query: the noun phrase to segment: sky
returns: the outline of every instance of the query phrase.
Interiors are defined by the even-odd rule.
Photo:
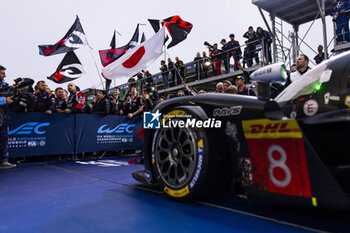
[[[212,44],[220,42],[224,38],[229,41],[229,34],[234,33],[238,41],[243,44],[245,40],[242,36],[249,26],[266,28],[258,9],[250,0],[220,0],[214,1],[204,0],[198,1],[178,0],[171,3],[161,0],[133,0],[132,2],[116,0],[62,0],[58,1],[46,0],[13,0],[2,2],[0,17],[1,26],[0,43],[0,65],[7,67],[5,81],[12,85],[14,79],[21,77],[30,77],[36,81],[45,80],[52,90],[60,86],[66,88],[67,83],[57,84],[47,79],[54,72],[65,55],[61,54],[46,57],[39,55],[38,45],[49,44],[54,44],[64,36],[78,15],[92,50],[85,46],[75,51],[87,73],[73,82],[83,89],[92,87],[101,88],[101,78],[99,74],[102,68],[97,50],[108,49],[114,30],[118,31],[122,36],[117,35],[117,47],[124,45],[130,40],[138,23],[147,24],[140,27],[140,36],[143,31],[148,39],[155,33],[146,19],[164,19],[171,16],[178,15],[184,20],[193,23],[193,28],[186,40],[168,50],[166,57],[170,56],[173,61],[176,55],[185,63],[193,60],[197,52],[208,51],[203,44],[205,40]],[[316,20],[305,40],[315,51],[319,44],[323,44],[322,37],[322,25],[320,20]],[[165,57],[163,55],[148,68],[152,74],[159,73],[160,61]],[[328,15],[327,20],[327,32],[329,43],[333,35],[333,28],[331,20]],[[300,49],[312,59],[316,54],[306,46],[302,45]],[[309,27],[310,23],[300,25],[299,37],[303,37]],[[291,26],[283,23],[283,29],[286,35],[293,30]],[[269,22],[269,14],[264,12],[266,17]]]

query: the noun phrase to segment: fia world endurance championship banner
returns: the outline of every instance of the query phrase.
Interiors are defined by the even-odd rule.
[[[9,133],[8,149],[10,157],[18,157],[57,154],[74,154],[74,114],[57,114],[47,115],[43,113],[38,113],[34,112],[32,113],[10,113],[9,118]]]
[[[134,117],[130,119],[125,116],[111,115],[83,114],[76,114],[76,153],[100,151],[108,151],[130,149],[141,149],[143,145],[143,138],[141,137],[142,119],[139,117]]]

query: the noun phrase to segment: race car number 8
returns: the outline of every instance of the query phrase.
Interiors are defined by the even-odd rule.
[[[283,188],[287,186],[288,186],[291,181],[292,176],[290,170],[286,164],[287,155],[285,151],[281,146],[277,145],[271,145],[268,149],[267,153],[270,164],[268,171],[269,177],[274,184],[279,187]],[[273,172],[275,168],[279,168],[283,170],[285,174],[285,176],[283,180],[278,180],[275,176]],[[280,154],[280,158],[279,159],[275,159],[272,154],[276,151]]]

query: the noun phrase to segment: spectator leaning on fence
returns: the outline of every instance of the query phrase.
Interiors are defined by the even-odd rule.
[[[93,113],[104,114],[106,115],[111,113],[110,101],[107,96],[107,94],[105,90],[102,90],[98,91],[96,96],[93,100],[92,103],[93,109]]]
[[[261,27],[257,27],[257,31],[256,34],[259,41],[263,49],[263,53],[265,60],[265,64],[268,64],[272,62],[271,46],[272,42],[272,38],[269,32],[265,30],[264,31]]]
[[[16,165],[8,163],[8,104],[12,103],[13,101],[11,98],[13,94],[9,86],[5,81],[4,83],[4,78],[6,77],[6,73],[5,72],[6,68],[0,65],[0,169],[7,169],[16,167]]]

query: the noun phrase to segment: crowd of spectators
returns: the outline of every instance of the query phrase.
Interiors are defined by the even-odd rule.
[[[245,69],[254,65],[254,60],[256,65],[261,63],[268,64],[272,63],[271,46],[272,42],[272,38],[269,32],[258,26],[256,32],[251,25],[243,35],[246,39],[243,54],[242,51],[243,46],[240,45],[239,41],[235,40],[235,34],[229,34],[229,41],[224,38],[220,41],[221,47],[220,49],[218,43],[211,44],[207,42],[204,43],[208,49],[208,57],[206,51],[196,53],[194,60],[196,80],[206,79],[209,73],[215,76],[229,73],[232,66],[234,71],[239,70],[246,73]],[[175,57],[175,63],[169,57],[167,63],[163,60],[160,65],[160,71],[162,75],[163,86],[166,88],[182,84],[186,81],[186,67],[179,57]],[[261,50],[261,59],[259,59],[259,54]],[[234,64],[230,64],[231,60],[231,56]],[[225,70],[222,70],[222,65]]]

